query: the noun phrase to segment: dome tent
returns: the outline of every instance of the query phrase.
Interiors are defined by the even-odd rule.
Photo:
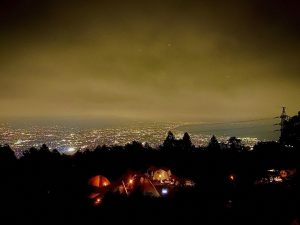
[[[102,196],[106,193],[108,185],[109,187],[111,183],[110,182],[107,178],[101,175],[97,175],[89,179],[88,183],[91,188],[92,188],[92,192],[89,196],[90,199],[96,199]]]
[[[110,181],[105,177],[101,175],[97,175],[89,179],[88,185],[89,184],[91,186],[98,188],[106,187],[106,186],[110,185]]]
[[[172,175],[170,170],[168,169],[158,169],[154,171],[153,170],[153,174],[152,179],[158,181],[169,180],[171,176]]]

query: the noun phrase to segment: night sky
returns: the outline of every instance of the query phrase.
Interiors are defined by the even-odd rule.
[[[0,118],[42,117],[116,118],[144,120],[175,121],[227,121],[271,118],[279,114],[283,105],[288,106],[288,112],[293,114],[300,110],[300,4],[299,0],[199,1],[180,0],[160,1],[126,1],[52,0],[0,0]]]

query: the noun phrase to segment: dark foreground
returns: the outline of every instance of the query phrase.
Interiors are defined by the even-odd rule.
[[[12,196],[8,199],[12,202],[5,204],[5,208],[1,210],[1,215],[2,224],[7,221],[11,224],[103,224],[108,221],[111,224],[201,224],[287,224],[291,224],[297,217],[297,204],[299,200],[295,191],[287,190],[281,187],[268,187],[250,190],[232,193],[201,191],[197,190],[188,190],[188,192],[179,194],[174,198],[170,199],[164,198],[155,199],[142,196],[132,196],[128,198],[116,196],[108,196],[100,207],[94,207],[89,204],[83,199],[72,198],[71,196],[53,196],[46,199],[41,199],[30,196]]]
[[[0,173],[1,177],[0,194],[0,224],[146,224],[213,224],[217,225],[230,224],[240,225],[249,224],[269,224],[296,225],[299,212],[299,177],[298,172],[292,179],[279,183],[265,183],[255,184],[258,178],[265,176],[265,171],[271,168],[299,170],[299,154],[297,150],[276,149],[274,145],[260,147],[251,152],[220,152],[212,150],[198,149],[187,149],[183,150],[171,149],[151,150],[135,144],[124,148],[107,149],[103,147],[91,152],[79,153],[73,156],[64,156],[55,151],[49,151],[45,146],[39,150],[31,149],[20,159],[16,159],[12,152],[7,146],[0,149]],[[89,198],[88,178],[97,174],[106,175],[111,181],[116,180],[129,170],[142,172],[152,165],[171,168],[174,174],[192,179],[196,183],[195,187],[181,189],[171,196],[156,198],[147,197],[138,192],[134,193],[129,197],[108,192],[99,206],[94,206]],[[236,178],[233,182],[228,180],[229,174],[234,174]]]

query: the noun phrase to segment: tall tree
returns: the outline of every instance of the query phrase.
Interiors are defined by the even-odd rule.
[[[217,139],[215,135],[213,135],[210,140],[209,144],[208,145],[208,149],[211,150],[220,150],[221,148],[220,149],[220,144]]]

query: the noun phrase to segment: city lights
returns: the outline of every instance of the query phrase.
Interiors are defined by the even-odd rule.
[[[75,148],[71,147],[69,147],[68,150],[69,154],[70,153],[75,151]]]
[[[44,143],[51,149],[57,149],[60,153],[72,154],[76,152],[76,150],[83,151],[87,149],[94,149],[99,145],[105,145],[109,146],[120,145],[125,145],[132,142],[132,140],[136,140],[146,145],[145,143],[152,147],[157,147],[163,142],[167,130],[174,130],[175,136],[178,137],[182,137],[182,132],[176,130],[176,127],[181,126],[181,123],[147,123],[143,124],[140,124],[139,127],[131,126],[127,127],[95,129],[87,129],[71,128],[60,126],[38,127],[40,126],[29,127],[20,129],[16,129],[8,125],[0,127],[0,132],[2,135],[0,139],[0,144],[9,144],[16,153],[22,155],[22,152],[32,147],[40,148]],[[212,136],[204,134],[191,134],[191,140],[195,146],[206,146]],[[241,138],[246,146],[252,146],[259,140],[255,138]],[[229,137],[225,136],[221,136],[217,138],[222,142],[226,141]],[[71,129],[73,133],[69,134]],[[139,132],[135,131],[140,128]]]

